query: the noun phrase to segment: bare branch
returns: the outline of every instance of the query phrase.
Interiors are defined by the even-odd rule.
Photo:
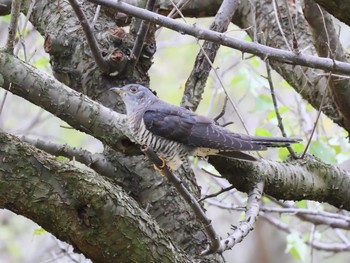
[[[223,188],[219,191],[215,193],[207,195],[198,200],[198,202],[201,202],[209,198],[215,197],[223,193],[231,190],[235,188],[232,186],[228,186],[230,187]]]
[[[318,111],[316,119],[314,123],[314,125],[307,143],[305,147],[305,149],[302,155],[301,154],[301,158],[304,158],[306,154],[307,153],[312,140],[314,134],[316,130],[317,125],[321,115],[323,105],[324,105],[325,98],[327,97],[328,91],[327,87],[329,86],[330,81],[332,77],[332,75],[330,72],[328,78],[326,88],[323,95],[319,110]]]
[[[305,66],[313,68],[317,68],[334,72],[350,75],[350,64],[348,63],[330,59],[307,55],[303,55],[301,54],[297,55],[292,52],[282,50],[255,43],[240,40],[226,35],[222,33],[215,32],[207,29],[202,28],[196,25],[189,25],[148,11],[119,1],[118,2],[110,0],[88,0],[91,2],[113,8],[129,14],[168,28],[197,37],[199,39],[204,39],[248,53],[254,54],[263,58],[269,58],[277,61],[284,62],[289,64]]]
[[[12,53],[13,53],[14,49],[14,44],[16,36],[17,29],[21,6],[22,0],[14,0],[12,1],[11,10],[11,19],[9,27],[8,36],[8,37],[5,48],[7,52]]]
[[[264,192],[275,197],[276,199],[291,200],[302,200],[307,199],[321,202],[325,201],[339,208],[346,209],[350,209],[350,192],[348,191],[350,186],[350,172],[337,167],[325,164],[313,157],[306,155],[304,159],[293,160],[287,163],[270,162],[262,159],[256,162],[246,162],[238,160],[229,159],[218,156],[211,156],[208,161],[216,168],[218,172],[240,191],[247,192],[253,183],[265,181]]]
[[[110,68],[108,64],[104,58],[102,57],[102,53],[99,48],[98,45],[96,38],[95,38],[92,30],[86,17],[78,3],[77,0],[69,0],[70,3],[79,20],[86,37],[87,41],[89,45],[93,56],[97,64],[101,70],[102,71],[106,73],[110,73]]]
[[[278,126],[282,133],[283,137],[287,137],[286,132],[285,132],[283,123],[282,118],[279,111],[276,98],[275,93],[274,87],[271,75],[271,72],[269,60],[267,59],[265,62],[267,74],[267,78],[269,85],[271,93],[271,95],[278,123]],[[297,157],[294,151],[290,145],[286,147],[287,148],[291,156],[295,159],[297,159]]]
[[[148,32],[149,26],[150,26],[150,22],[142,19],[140,27],[138,31],[131,54],[131,62],[129,66],[127,67],[132,71],[133,71],[139,59],[144,43],[144,41]],[[155,4],[155,0],[148,0],[145,9],[151,11],[153,11]]]
[[[44,141],[39,139],[32,139],[28,137],[22,137],[21,139],[26,142],[31,144],[36,147],[46,152],[56,156],[62,156],[70,159],[71,160],[75,160],[79,162],[84,164],[98,173],[104,176],[111,178],[115,178],[116,168],[112,163],[108,161],[104,155],[99,153],[93,154],[86,150],[73,148],[66,144],[62,145],[51,142]]]
[[[201,253],[206,255],[217,252],[219,248],[220,244],[219,238],[212,225],[210,221],[206,216],[203,210],[200,205],[190,192],[186,189],[182,182],[171,172],[169,168],[166,164],[164,160],[160,159],[150,146],[145,145],[141,147],[141,149],[156,167],[160,172],[163,175],[168,179],[177,190],[183,198],[192,209],[196,215],[198,219],[202,224],[210,240],[210,244],[207,250]]]
[[[260,203],[264,186],[264,182],[258,182],[249,193],[247,205],[247,210],[245,216],[245,218],[228,238],[221,240],[220,245],[218,252],[222,252],[231,248],[238,243],[240,243],[253,229],[260,210]]]
[[[305,242],[307,244],[316,249],[326,251],[335,252],[350,251],[350,247],[348,244],[344,243],[333,243],[335,242],[329,243],[324,243],[317,240],[309,241],[311,240]],[[260,213],[260,218],[261,218],[267,221],[280,230],[286,233],[291,233],[291,230],[288,225],[282,222],[276,218],[263,212]]]

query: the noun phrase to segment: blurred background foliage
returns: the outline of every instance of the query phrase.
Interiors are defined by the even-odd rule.
[[[220,123],[235,122],[227,127],[237,132],[246,133],[245,126],[250,135],[273,136],[281,136],[272,102],[266,71],[265,63],[258,58],[226,47],[221,47],[214,63],[216,74],[212,71],[202,100],[197,112],[212,117],[217,116],[222,110],[225,97],[224,87],[230,98]],[[303,241],[307,240],[312,234],[314,239],[328,234],[332,241],[333,235],[329,229],[320,227],[316,228],[304,223],[289,215],[282,214],[279,219],[290,226],[296,231],[287,235],[261,220],[257,224],[254,232],[232,250],[224,253],[227,262],[345,262],[350,254],[346,253],[335,255],[310,249]],[[78,254],[74,254],[71,247],[61,242],[29,220],[5,210],[0,210],[0,263],[33,262],[91,262]],[[28,136],[32,138],[41,138],[58,143],[86,149],[92,152],[102,152],[102,144],[92,137],[69,128],[67,124],[49,113],[22,99],[0,89],[0,129],[18,136]],[[162,28],[157,34],[157,51],[154,58],[154,63],[150,71],[150,88],[156,91],[160,98],[170,103],[179,105],[183,92],[185,83],[191,71],[202,41]],[[293,146],[297,152],[302,152],[316,120],[317,111],[308,104],[276,73],[272,72],[274,86],[286,133],[291,137],[302,137],[305,143]],[[327,118],[321,115],[309,152],[330,164],[338,164],[348,168],[350,152],[345,132]],[[18,37],[17,53],[20,58],[49,73],[51,72],[48,55],[43,51],[43,39],[29,24]],[[221,209],[206,203],[207,212],[221,236],[225,237],[232,225],[239,222],[243,212]],[[203,175],[202,168],[215,173],[214,169],[205,162],[196,160],[194,167],[204,194],[215,192],[229,184],[218,178]],[[264,159],[285,160],[288,156],[286,149],[273,149],[261,154]],[[232,194],[241,202],[246,202],[246,195],[232,191],[217,197],[222,202],[233,205]],[[0,17],[0,44],[3,45],[6,39],[9,17]],[[242,39],[250,41],[245,32],[231,25],[226,34]],[[323,210],[326,205],[306,201],[297,203],[299,207]],[[213,18],[209,19],[186,19],[186,22],[208,27]],[[345,48],[349,48],[350,31],[344,28],[340,33]],[[21,17],[20,28],[23,27],[25,19]],[[269,198],[264,198],[265,203],[269,204]],[[244,120],[244,125],[238,116]]]

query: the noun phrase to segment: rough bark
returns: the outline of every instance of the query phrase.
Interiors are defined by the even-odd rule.
[[[127,194],[119,187],[93,172],[85,171],[67,163],[60,161],[44,152],[22,142],[13,136],[0,133],[0,206],[31,219],[59,238],[72,244],[77,252],[83,253],[95,262],[156,262],[193,262],[181,253],[172,242],[170,238],[162,231],[154,220]]]

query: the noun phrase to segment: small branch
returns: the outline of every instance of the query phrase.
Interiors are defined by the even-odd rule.
[[[253,228],[259,213],[261,199],[264,186],[264,182],[258,182],[249,193],[246,213],[245,218],[229,237],[223,240],[221,240],[220,245],[218,252],[222,252],[226,250],[230,249],[235,245],[243,240],[249,233]]]
[[[317,68],[350,75],[350,64],[336,60],[314,56],[301,54],[297,55],[292,52],[270,47],[260,44],[252,42],[243,41],[218,32],[212,31],[201,27],[197,25],[191,25],[160,15],[154,13],[125,3],[121,1],[105,0],[89,0],[89,2],[109,7],[142,19],[151,21],[156,24],[190,35],[197,37],[199,39],[205,39],[229,47],[239,50],[246,53],[250,53],[265,58],[269,58],[280,62],[284,62],[289,64],[305,66],[313,68]]]
[[[269,60],[268,58],[265,62],[267,74],[267,78],[269,85],[271,93],[272,100],[273,102],[274,108],[278,122],[278,126],[282,133],[283,137],[287,137],[286,132],[285,132],[283,123],[282,118],[279,111],[277,103],[277,99],[276,99],[274,87],[271,75],[271,72]],[[298,158],[291,146],[289,145],[287,148],[290,154],[293,158],[293,159],[297,159]]]
[[[16,37],[17,28],[20,14],[20,11],[22,0],[14,0],[12,1],[11,12],[11,19],[8,32],[8,37],[5,48],[6,51],[12,54],[14,50],[14,45]]]
[[[222,117],[223,117],[223,116],[225,113],[228,100],[228,98],[226,95],[225,98],[223,106],[221,112],[213,119],[216,124],[218,124],[218,120]]]
[[[315,249],[320,250],[334,252],[339,252],[350,251],[350,247],[348,244],[344,243],[333,243],[335,242],[329,243],[324,243],[317,240],[309,241],[311,240],[304,242],[308,245]],[[292,232],[288,225],[282,222],[273,216],[267,214],[261,211],[260,216],[261,218],[267,221],[278,229],[288,234]]]
[[[62,145],[51,142],[44,141],[39,139],[32,139],[28,137],[22,137],[21,139],[26,142],[42,150],[55,156],[62,156],[70,159],[71,160],[75,160],[83,164],[92,169],[98,173],[104,176],[111,178],[115,178],[116,169],[114,165],[108,161],[104,155],[99,153],[93,154],[86,150],[82,149],[78,149],[71,147],[68,145]]]
[[[90,48],[93,56],[96,62],[96,63],[99,67],[104,73],[110,73],[110,68],[108,64],[104,58],[103,58],[96,39],[84,13],[83,12],[78,3],[77,0],[69,0],[70,3],[80,22]]]
[[[138,30],[134,45],[131,54],[130,58],[131,56],[130,70],[133,71],[140,57],[141,53],[144,43],[145,38],[148,32],[150,22],[146,20],[142,20],[141,23],[139,30]],[[145,9],[151,11],[153,11],[155,4],[156,0],[148,0]]]
[[[275,207],[261,206],[260,211],[267,213],[292,214],[296,216],[300,219],[304,221],[309,222],[316,225],[327,225],[333,228],[337,228],[346,230],[350,230],[350,221],[349,217],[340,214],[323,211],[307,209],[298,208],[294,207],[279,208]],[[220,201],[212,200],[205,200],[206,203],[213,206],[223,209],[237,211],[246,211],[246,208],[240,205],[235,205],[224,203]]]
[[[332,77],[332,73],[330,72],[328,76],[326,87],[326,88],[322,97],[322,98],[318,112],[313,128],[306,146],[304,151],[301,157],[303,159],[305,156],[308,150],[312,140],[314,134],[316,130],[317,125],[320,118],[322,112],[322,108],[323,106],[328,93],[328,87]]]
[[[222,193],[229,191],[235,188],[232,186],[230,186],[226,188],[223,188],[219,191],[215,193],[207,195],[198,200],[198,202],[201,202],[209,198],[215,197],[221,194]]]
[[[160,172],[163,175],[168,179],[187,203],[192,209],[196,215],[198,219],[202,224],[210,240],[210,244],[205,254],[209,254],[217,252],[218,248],[219,248],[220,244],[219,238],[214,229],[210,221],[206,216],[203,210],[197,201],[193,196],[184,186],[180,180],[172,173],[167,165],[164,165],[164,161],[158,157],[151,147],[145,145],[141,147],[141,151],[145,153],[145,154],[156,167]]]

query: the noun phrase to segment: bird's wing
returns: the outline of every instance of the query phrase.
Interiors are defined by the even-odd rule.
[[[232,133],[215,124],[209,119],[203,116],[200,116],[185,109],[173,106],[174,107],[153,107],[146,110],[143,116],[143,120],[146,128],[154,134],[172,140],[177,141],[190,146],[231,151],[264,150],[266,147],[257,143],[254,143],[250,141],[248,136]]]

